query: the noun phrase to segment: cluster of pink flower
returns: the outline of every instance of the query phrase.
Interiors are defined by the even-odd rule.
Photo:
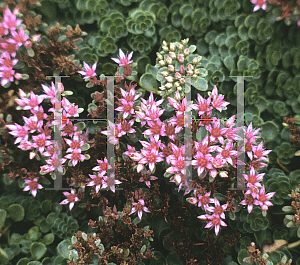
[[[166,173],[175,174],[174,179],[170,181],[179,183],[179,191],[183,185],[188,183],[184,180],[184,154],[185,146],[179,147],[170,142],[167,147],[159,140],[160,136],[167,136],[172,140],[176,140],[176,134],[182,131],[184,124],[184,113],[193,109],[198,110],[198,114],[202,120],[200,125],[204,126],[210,134],[206,136],[202,142],[194,142],[196,151],[195,160],[192,161],[192,165],[196,168],[199,176],[204,172],[208,173],[213,178],[217,177],[218,172],[221,177],[228,177],[225,171],[220,170],[227,163],[235,167],[233,160],[236,159],[237,151],[233,150],[233,141],[239,140],[236,132],[239,128],[233,128],[235,117],[234,115],[224,123],[225,127],[221,128],[220,120],[214,120],[211,113],[214,108],[221,112],[229,103],[224,101],[224,96],[219,96],[215,86],[210,97],[206,100],[198,94],[198,104],[192,104],[188,106],[186,98],[179,102],[172,98],[168,98],[170,104],[176,111],[176,116],[174,116],[166,123],[162,122],[159,117],[163,114],[164,110],[158,107],[165,100],[154,101],[152,92],[148,100],[143,99],[140,107],[140,111],[135,111],[134,106],[134,101],[140,96],[135,94],[134,86],[128,93],[122,89],[121,90],[123,97],[120,101],[121,105],[116,110],[123,113],[121,121],[115,125],[109,124],[110,129],[101,133],[108,135],[108,140],[114,144],[119,144],[119,138],[127,133],[133,133],[136,131],[132,127],[135,120],[141,122],[142,127],[147,123],[150,128],[144,131],[143,134],[150,139],[150,142],[144,141],[139,141],[144,148],[139,152],[128,144],[128,151],[123,153],[128,156],[133,160],[138,162],[137,169],[138,172],[145,171],[145,165],[149,165],[149,169],[153,172],[156,164],[163,161],[165,156],[159,150],[171,150],[171,154],[166,157],[166,162],[173,165],[166,170]],[[202,196],[198,194],[194,190],[195,196],[190,198],[190,203],[196,204],[198,201],[198,207],[202,206],[206,210],[215,214],[211,215],[204,215],[197,217],[200,219],[211,219],[205,228],[214,227],[217,235],[219,231],[220,225],[227,226],[220,218],[225,218],[224,212],[227,208],[227,204],[220,206],[220,202],[216,198],[212,199],[209,192]],[[247,153],[256,169],[267,165],[261,162],[268,159],[264,156],[271,152],[262,150],[262,141],[258,146],[254,146],[254,141],[259,130],[253,131],[251,123],[245,132],[246,137],[245,144]],[[248,206],[249,213],[254,205],[249,201],[250,195],[257,199],[254,204],[260,205],[263,210],[267,210],[267,205],[272,205],[268,200],[272,197],[274,193],[265,194],[264,186],[259,193],[251,185],[258,188],[260,184],[249,182],[246,186],[253,189],[246,191],[245,198],[247,198],[240,203]],[[90,175],[93,180],[87,185],[96,187],[96,191],[99,191],[101,184],[107,188],[107,183],[103,183],[103,177],[105,170],[97,175]],[[133,202],[134,206],[131,213],[138,212],[138,216],[141,220],[143,211],[150,212],[144,204],[143,198],[137,202]],[[120,49],[120,60],[113,58],[121,66],[129,65],[132,52],[127,58]],[[91,78],[95,76],[95,63],[92,68],[85,64],[85,70],[80,73],[85,75],[85,79]],[[146,183],[150,188],[150,180],[154,180],[158,178],[152,175]],[[253,177],[254,167],[252,167],[249,175]],[[214,157],[211,153],[216,151],[219,153]],[[224,147],[216,146],[217,142],[221,143]],[[189,193],[191,189],[186,189],[185,194]],[[214,203],[215,207],[209,206],[209,203]],[[227,137],[227,143],[224,142],[224,137]],[[141,176],[140,182],[144,181]],[[256,160],[253,160],[253,153]],[[127,117],[131,121],[126,121]],[[150,175],[150,170],[146,171]],[[212,127],[213,120],[215,125]],[[245,177],[247,181],[247,175]]]
[[[128,156],[133,160],[138,162],[137,168],[137,172],[145,171],[145,165],[149,165],[149,169],[154,172],[155,164],[164,161],[164,156],[167,163],[173,165],[166,170],[166,173],[175,174],[174,179],[170,181],[179,183],[179,191],[184,184],[187,185],[184,175],[185,164],[184,157],[185,146],[177,146],[170,142],[167,147],[159,140],[160,136],[167,136],[172,140],[176,140],[176,134],[182,131],[184,124],[184,112],[194,109],[198,111],[201,121],[200,125],[205,127],[210,134],[206,136],[202,142],[194,142],[196,154],[192,164],[197,170],[199,178],[203,172],[209,173],[212,178],[216,178],[218,174],[222,177],[227,177],[227,172],[221,170],[227,163],[234,167],[236,167],[232,161],[236,159],[237,151],[233,150],[233,141],[239,140],[236,131],[240,128],[233,128],[235,116],[233,116],[225,122],[223,129],[219,120],[215,120],[211,115],[214,108],[221,112],[229,103],[224,101],[224,96],[219,95],[216,87],[214,87],[210,97],[206,100],[198,94],[198,104],[191,104],[188,107],[186,97],[180,102],[172,98],[168,98],[170,104],[176,111],[176,116],[174,116],[166,123],[161,121],[160,117],[165,111],[158,106],[165,100],[154,101],[152,92],[148,100],[142,99],[140,111],[135,111],[134,106],[134,101],[140,96],[135,94],[134,88],[131,88],[129,93],[121,89],[123,97],[120,101],[122,105],[115,110],[123,113],[122,122],[115,125],[110,124],[111,130],[102,132],[109,136],[109,141],[115,144],[119,143],[119,138],[126,133],[130,132],[134,133],[136,131],[131,128],[135,120],[141,122],[142,127],[147,123],[149,127],[142,133],[151,140],[149,141],[139,141],[144,148],[138,153],[133,146],[128,145],[128,151],[123,153]],[[227,204],[220,206],[220,202],[216,198],[212,199],[209,192],[202,196],[195,193],[195,197],[190,197],[190,203],[196,204],[198,201],[198,207],[202,206],[206,210],[215,214],[211,215],[204,215],[197,217],[200,219],[208,219],[212,220],[206,225],[206,229],[214,226],[217,235],[221,225],[227,226],[220,218],[225,218],[224,212],[227,208]],[[258,146],[254,146],[254,141],[259,130],[253,131],[251,123],[245,132],[246,139],[245,141],[246,151],[253,165],[249,175],[252,177],[256,168],[267,166],[262,162],[267,160],[266,156],[270,151],[263,150],[261,142]],[[248,190],[245,195],[246,200],[242,200],[241,204],[248,205],[249,213],[253,206],[248,199],[252,196],[257,199],[254,204],[260,205],[263,210],[267,210],[267,205],[272,205],[268,200],[272,197],[274,193],[265,194],[264,186],[259,192],[252,187],[259,187],[259,183],[253,183],[253,179],[247,185],[252,191]],[[133,203],[132,213],[138,210],[138,216],[141,220],[142,215],[142,211],[149,212],[142,199],[137,203]],[[159,149],[163,151],[169,149],[172,153],[166,157]],[[126,123],[128,130],[122,130],[121,123]],[[150,180],[156,180],[156,177],[152,176],[146,185],[150,188]],[[185,194],[189,193],[191,189],[186,189]],[[209,206],[209,203],[214,203],[215,207]],[[219,141],[223,147],[216,145]],[[212,152],[218,152],[214,157]],[[129,122],[124,119],[129,118]],[[151,174],[148,169],[147,173]],[[142,177],[140,181],[144,181]],[[122,53],[123,58],[126,59]],[[254,154],[255,162],[253,159]]]
[[[54,119],[52,122],[48,121],[44,126],[44,122],[48,117],[42,106],[40,106],[44,99],[49,99],[54,106],[57,100],[55,96],[56,94],[55,84],[52,82],[50,87],[42,85],[43,89],[46,94],[36,95],[31,90],[30,95],[30,99],[20,88],[19,93],[20,99],[16,99],[16,101],[23,110],[30,110],[32,114],[31,118],[23,117],[25,123],[24,127],[16,123],[13,125],[6,125],[7,128],[11,130],[10,134],[16,137],[15,144],[21,143],[17,146],[21,149],[26,151],[34,149],[30,154],[30,159],[33,159],[38,153],[51,159],[46,160],[47,165],[41,166],[41,172],[46,173],[52,172],[56,169],[62,169],[62,166],[69,158],[74,167],[79,161],[83,161],[87,158],[81,154],[81,148],[84,143],[80,137],[79,139],[79,132],[76,131],[77,129],[68,118],[71,117],[78,117],[78,106],[75,106],[69,102],[66,98],[63,98],[62,103],[63,110],[62,115],[61,135],[71,137],[74,139],[64,139],[69,146],[67,152],[69,154],[59,160],[58,154],[54,152],[54,140],[52,140],[50,127],[56,124]],[[32,194],[36,197],[36,188],[42,188],[42,186],[37,184],[37,179],[26,181],[29,185]],[[60,90],[61,94],[65,89],[61,83]],[[37,133],[37,135],[32,135],[32,140],[29,140],[29,134]],[[55,108],[50,108],[48,112],[54,112]],[[28,190],[28,185],[27,187],[23,190]]]
[[[245,194],[245,199],[239,203],[243,205],[247,205],[248,212],[250,213],[253,209],[253,205],[260,205],[263,211],[267,211],[269,206],[274,205],[269,201],[276,192],[273,192],[266,194],[265,189],[259,182],[263,179],[264,173],[256,175],[255,168],[263,167],[267,165],[262,162],[268,160],[265,156],[269,154],[272,150],[266,150],[262,149],[263,143],[262,141],[258,146],[254,146],[255,138],[258,138],[258,136],[254,136],[259,132],[259,129],[252,131],[252,123],[250,123],[247,129],[248,130],[244,130],[245,134],[245,150],[249,158],[255,166],[251,166],[250,175],[244,174],[244,178],[246,179],[248,189]],[[206,220],[210,220],[205,227],[206,228],[215,227],[215,232],[217,236],[220,226],[227,226],[225,222],[221,218],[225,219],[224,211],[227,209],[228,203],[220,206],[220,202],[215,197],[214,199],[210,198],[210,191],[204,195],[199,195],[195,189],[194,193],[194,197],[189,198],[189,202],[192,204],[197,204],[198,202],[198,207],[203,207],[205,211],[213,212],[212,216],[207,214],[198,216],[199,219]],[[207,204],[214,203],[216,207],[211,207]],[[215,149],[221,154],[222,154],[221,149]],[[261,187],[260,191],[257,189]]]
[[[28,40],[29,36],[26,35],[23,27],[19,27],[23,20],[16,18],[19,13],[18,9],[14,9],[13,14],[7,6],[3,15],[3,20],[0,24],[0,71],[1,85],[4,86],[9,82],[13,82],[14,78],[18,80],[22,78],[22,74],[14,72],[13,68],[17,63],[19,59],[15,59],[17,50],[23,45],[27,48],[29,48],[32,46],[32,42]],[[39,39],[40,35],[33,36],[33,41],[37,41]],[[11,37],[8,36],[10,30]]]
[[[264,173],[256,175],[255,171],[255,167],[251,165],[250,174],[243,174],[247,182],[247,187],[248,189],[245,194],[245,199],[240,203],[247,206],[249,214],[252,210],[254,205],[260,205],[263,211],[267,211],[269,206],[274,205],[269,201],[276,192],[272,192],[265,195],[265,189],[264,185],[262,186],[259,182],[263,179]],[[247,154],[251,161],[255,160],[253,164],[256,166],[263,167],[267,165],[262,161],[269,161],[266,157],[272,150],[266,150],[262,149],[263,143],[262,141],[258,146],[253,146],[255,139],[260,137],[254,136],[259,132],[260,128],[254,131],[252,129],[252,122],[249,126],[245,133],[245,150]],[[260,190],[257,188],[261,188]]]
[[[39,105],[46,99],[50,99],[53,107],[48,110],[50,112],[55,112],[55,105],[57,101],[56,96],[56,89],[53,81],[50,87],[42,85],[43,89],[46,94],[36,95],[31,91],[29,99],[20,88],[19,93],[20,99],[15,100],[23,110],[30,110],[33,115],[29,118],[23,117],[24,121],[26,125],[22,126],[18,124],[5,126],[11,130],[10,134],[16,137],[15,144],[20,143],[18,147],[26,151],[36,149],[30,153],[30,159],[32,159],[37,155],[38,151],[44,156],[50,157],[50,159],[46,160],[47,164],[41,167],[41,172],[45,173],[54,172],[56,168],[61,171],[64,163],[69,159],[74,167],[79,161],[83,161],[87,158],[81,154],[81,148],[84,144],[84,139],[80,136],[76,126],[73,126],[72,122],[67,118],[72,117],[79,117],[78,106],[70,103],[67,99],[63,97],[61,105],[64,109],[62,113],[62,118],[61,135],[73,137],[73,139],[64,139],[69,146],[70,146],[66,152],[70,153],[59,160],[57,153],[54,152],[54,140],[51,140],[51,132],[48,128],[56,124],[55,121],[44,123],[48,116],[44,111],[43,107]],[[107,169],[107,158],[103,160],[96,160],[100,164],[91,170],[100,171],[97,176],[90,174],[91,180],[86,186],[95,186],[96,193],[101,189],[109,188],[115,193],[115,184],[122,184],[112,176],[108,177],[104,176]],[[31,180],[24,180],[28,185],[22,190],[29,191],[35,197],[37,193],[37,189],[43,189],[42,185],[38,183],[38,177]],[[79,201],[74,189],[71,189],[71,193],[67,192],[62,192],[67,198],[60,203],[65,204],[70,203],[69,207],[71,211],[75,202]],[[88,79],[97,75],[95,73],[97,62],[91,67],[84,62],[84,67],[85,71],[78,71],[85,76],[84,79]],[[131,63],[130,59],[133,51],[127,58],[120,49],[120,59],[111,58],[123,66]],[[33,142],[29,140],[29,133],[39,132],[38,136],[32,136]],[[126,92],[122,91],[124,96],[128,101],[132,95],[127,96]],[[64,87],[60,84],[59,92],[63,93]],[[117,135],[120,137],[127,133],[123,131]],[[127,132],[133,133],[136,131],[129,128]],[[125,124],[124,122],[121,127],[117,127],[121,130]],[[131,99],[136,100],[138,96]],[[72,182],[70,186],[75,185]],[[107,134],[104,130],[103,134]],[[131,124],[132,122],[127,123]]]
[[[198,104],[187,104],[186,97],[180,102],[168,96],[169,103],[176,111],[176,115],[164,123],[159,118],[165,111],[159,107],[164,100],[155,101],[152,92],[148,100],[142,99],[140,110],[136,111],[134,107],[134,101],[140,97],[132,86],[129,92],[120,89],[123,97],[120,101],[121,106],[115,110],[123,113],[120,122],[115,125],[109,124],[110,130],[100,132],[107,135],[110,143],[119,144],[119,138],[128,133],[136,133],[132,127],[135,121],[140,122],[142,127],[146,124],[150,127],[143,133],[149,141],[140,141],[143,147],[140,153],[127,144],[128,151],[123,153],[138,163],[136,167],[137,171],[150,176],[145,183],[150,188],[150,181],[158,178],[149,174],[155,170],[155,164],[165,160],[171,167],[167,168],[166,173],[174,174],[174,179],[170,181],[179,184],[179,189],[188,184],[185,178],[185,161],[184,157],[185,147],[171,143],[166,146],[160,141],[160,136],[166,136],[174,141],[177,133],[182,132],[184,125],[184,115],[186,111],[197,110],[201,119],[200,126],[204,126],[209,133],[201,142],[193,141],[195,154],[192,163],[200,178],[204,172],[214,179],[219,174],[222,178],[227,177],[227,172],[221,170],[227,163],[233,167],[236,167],[233,162],[236,158],[237,152],[233,147],[233,142],[239,139],[235,132],[240,128],[233,128],[235,115],[228,119],[222,129],[220,121],[212,117],[212,110],[217,109],[220,113],[229,103],[224,100],[224,95],[219,95],[216,85],[206,101],[201,95],[197,94]],[[12,130],[11,134],[18,137],[15,143],[21,142],[19,147],[26,151],[32,148],[38,148],[41,153],[47,148],[43,155],[52,156],[55,148],[50,144],[54,142],[46,139],[52,138],[46,129],[42,130],[43,119],[48,118],[39,104],[47,97],[55,105],[55,87],[52,82],[52,87],[42,86],[47,95],[36,96],[31,91],[31,99],[26,98],[25,92],[20,91],[21,98],[16,101],[25,109],[30,109],[34,116],[30,119],[24,118],[26,126],[14,125],[6,125]],[[267,161],[266,155],[270,152],[262,149],[262,142],[256,147],[254,141],[259,130],[253,131],[251,123],[245,131],[245,151],[252,162],[249,176],[245,175],[249,189],[245,194],[245,199],[240,203],[248,206],[248,211],[251,212],[253,204],[260,205],[265,212],[271,204],[269,200],[275,193],[265,194],[264,186],[258,192],[259,182],[263,178],[263,173],[255,177],[255,170],[266,165],[263,161]],[[200,215],[198,219],[209,219],[210,221],[205,228],[214,227],[217,235],[221,226],[227,226],[223,221],[227,204],[221,206],[217,198],[210,198],[210,192],[200,196],[195,189],[193,197],[189,198],[189,202],[205,209],[214,215]],[[100,164],[91,170],[100,172],[96,175],[88,175],[92,177],[86,185],[95,187],[96,192],[109,187],[115,193],[115,184],[121,184],[120,181],[105,176],[107,169],[107,159],[96,161]],[[63,130],[68,123],[69,129],[61,135],[73,136],[73,141],[67,139],[66,141],[70,147],[67,151],[73,153],[66,156],[75,166],[79,160],[84,161],[84,155],[81,160],[81,148],[83,144],[79,142],[79,134],[68,119],[63,125]],[[64,97],[62,104],[66,110],[62,113],[64,118],[73,116],[78,117],[78,107],[73,106]],[[55,156],[47,161],[48,165],[42,167],[42,172],[47,173],[62,165],[66,160],[55,162]],[[133,207],[131,213],[138,212],[138,217],[142,219],[142,211],[149,212],[142,198],[137,203],[133,202]],[[75,202],[79,200],[72,188],[71,193],[63,192],[67,198],[61,204],[69,203],[70,211],[73,207]],[[96,63],[91,67],[85,63],[85,71],[79,71],[88,79],[95,77]],[[32,194],[36,196],[36,190],[42,188],[35,178],[33,181],[25,181],[29,184],[24,190],[31,190]],[[132,53],[127,57],[120,49],[120,60],[114,58],[119,64],[124,66],[130,64]],[[32,132],[39,131],[41,135],[33,137],[34,143],[28,141],[28,130]],[[189,193],[192,189],[186,189],[185,195]],[[46,128],[54,124],[48,122]],[[150,171],[146,169],[145,165],[149,166]],[[214,203],[214,207],[208,205]],[[140,182],[144,181],[142,176]]]

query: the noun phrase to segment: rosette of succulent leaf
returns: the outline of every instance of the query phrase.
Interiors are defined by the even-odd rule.
[[[162,51],[157,53],[157,63],[155,67],[158,71],[156,77],[156,78],[162,85],[158,88],[161,90],[160,95],[164,98],[168,97],[172,97],[178,100],[184,99],[185,94],[185,87],[186,77],[191,77],[191,85],[197,89],[201,91],[206,91],[208,88],[208,84],[205,78],[208,74],[206,70],[201,65],[201,61],[202,57],[196,54],[191,54],[196,50],[196,46],[192,45],[188,46],[188,38],[179,43],[177,42],[168,44],[163,40]],[[176,93],[178,90],[181,98],[177,98]]]

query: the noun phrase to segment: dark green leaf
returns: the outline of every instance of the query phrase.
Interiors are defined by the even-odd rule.
[[[24,213],[24,209],[22,205],[18,204],[12,204],[14,205],[10,205],[7,210],[9,215],[10,215],[10,218],[15,222],[17,222],[23,220],[25,212]]]
[[[30,247],[30,251],[33,258],[33,259],[38,260],[40,260],[45,254],[47,250],[47,248],[44,243],[38,242],[34,242]]]

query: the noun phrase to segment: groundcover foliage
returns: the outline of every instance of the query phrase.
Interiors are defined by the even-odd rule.
[[[0,265],[128,264],[204,264],[300,264],[300,215],[299,196],[300,172],[299,166],[300,146],[300,27],[299,1],[213,0],[166,1],[136,0],[5,0],[0,3],[0,169]],[[244,138],[240,140],[236,123],[238,87],[236,76],[244,76],[245,115]],[[237,156],[245,152],[244,190],[233,189],[237,186]],[[115,122],[106,122],[109,103],[109,88],[113,85],[114,91]],[[115,147],[114,176],[107,174],[111,168],[107,153],[109,143]],[[62,139],[61,148],[56,147],[54,131],[59,129]],[[62,189],[57,188],[58,177],[56,169],[62,172]],[[56,124],[57,111],[61,108],[61,124]],[[54,76],[63,76],[60,85],[55,82]],[[245,149],[239,150],[237,146],[241,140]],[[191,135],[190,142],[185,140],[187,133]],[[57,90],[62,102],[57,101]]]

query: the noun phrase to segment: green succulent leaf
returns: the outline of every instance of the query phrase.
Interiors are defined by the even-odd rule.
[[[59,243],[57,247],[57,250],[60,255],[65,258],[69,258],[69,254],[70,250],[67,248],[71,245],[71,241],[68,239],[69,240],[64,240]]]
[[[86,127],[85,123],[83,122],[79,122],[74,125],[77,127],[77,131],[83,131]]]
[[[9,257],[5,251],[1,248],[0,249],[0,259],[3,264],[7,264],[9,260]]]
[[[233,56],[226,56],[224,60],[224,65],[225,65],[227,69],[231,71],[231,70],[235,69],[235,61]]]
[[[246,259],[250,257],[250,255],[247,251],[246,249],[243,249],[239,251],[238,256],[238,261],[240,265],[254,265],[254,262],[250,261],[252,260]]]
[[[33,258],[33,259],[38,260],[40,260],[45,254],[46,253],[47,249],[46,245],[40,242],[34,242],[30,247],[30,251]]]
[[[0,209],[0,231],[1,231],[5,223],[7,213],[4,209]]]
[[[7,210],[8,214],[9,214],[11,219],[15,222],[16,222],[20,221],[24,219],[25,212],[23,206],[19,204],[13,204],[9,206]]]
[[[154,75],[150,73],[146,73],[142,75],[140,79],[140,83],[143,88],[150,92],[153,91],[151,92],[157,93],[158,91],[158,87],[156,79]]]
[[[294,211],[292,207],[290,206],[284,206],[282,209],[283,212],[288,213],[293,212]]]
[[[208,87],[208,84],[205,78],[199,77],[195,77],[197,78],[192,78],[192,86],[193,86],[197,89],[201,91],[207,91]]]
[[[17,264],[18,265],[26,265],[30,262],[29,258],[25,257],[21,259],[20,259]]]
[[[271,121],[266,121],[261,127],[261,132],[260,130],[261,136],[266,143],[272,140],[277,136],[279,132],[279,128],[278,127],[275,123]]]
[[[55,238],[55,235],[52,233],[48,233],[50,234],[46,234],[43,238],[43,241],[45,245],[49,245],[53,243]]]

